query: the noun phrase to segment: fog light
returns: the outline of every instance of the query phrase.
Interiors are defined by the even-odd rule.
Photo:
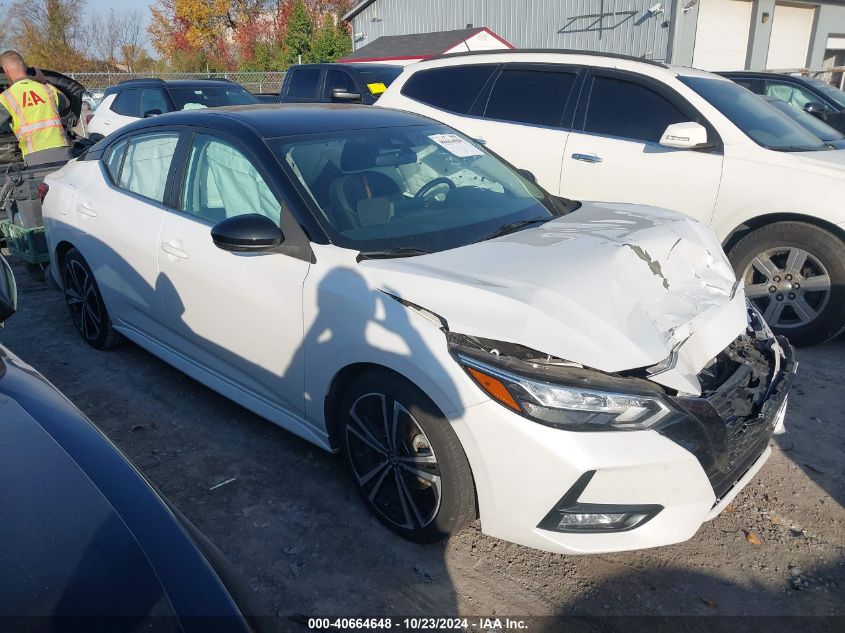
[[[577,512],[571,509],[561,512],[558,523],[557,529],[570,530],[609,530],[630,529],[640,524],[649,514],[641,512]]]
[[[588,471],[581,476],[539,524],[537,528],[559,532],[573,532],[590,533],[619,532],[633,529],[644,524],[655,516],[664,508],[660,505],[655,504],[633,505],[582,503],[577,500],[586,488],[596,471]]]

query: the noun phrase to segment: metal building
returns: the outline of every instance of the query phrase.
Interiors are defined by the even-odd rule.
[[[565,48],[620,53],[713,70],[818,68],[845,63],[845,0],[820,0],[816,2],[765,0],[361,0],[343,18],[351,22],[355,49],[371,43],[380,37],[480,27],[487,27],[518,48]]]

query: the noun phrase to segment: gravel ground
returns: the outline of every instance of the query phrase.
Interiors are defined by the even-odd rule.
[[[202,531],[223,551],[269,613],[288,623],[290,615],[561,615],[845,615],[845,421],[842,378],[845,338],[799,352],[799,374],[787,417],[788,433],[777,438],[772,459],[720,517],[704,525],[690,541],[669,547],[609,555],[570,557],[540,552],[482,535],[476,523],[442,546],[421,546],[401,541],[369,516],[347,477],[342,459],[325,453],[217,395],[130,343],[112,352],[97,352],[82,342],[73,330],[60,293],[30,280],[19,265],[20,310],[0,333],[0,341],[34,366],[75,402]]]

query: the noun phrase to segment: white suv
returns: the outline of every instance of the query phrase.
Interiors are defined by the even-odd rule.
[[[726,79],[701,71],[633,58],[585,53],[514,51],[445,56],[408,67],[376,104],[421,113],[453,126],[480,141],[518,167],[529,170],[547,190],[573,199],[650,204],[681,211],[714,228],[747,292],[773,328],[798,344],[812,344],[832,338],[845,328],[845,151],[836,151],[751,92]]]

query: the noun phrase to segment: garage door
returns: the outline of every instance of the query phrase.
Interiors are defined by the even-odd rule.
[[[751,0],[700,0],[699,4],[693,61],[693,67],[709,70],[740,70],[745,68],[749,36],[751,24],[752,4]]]
[[[812,30],[815,9],[811,7],[782,4],[776,4],[774,13],[766,67],[770,69],[780,69],[801,68],[806,66],[809,43]]]

